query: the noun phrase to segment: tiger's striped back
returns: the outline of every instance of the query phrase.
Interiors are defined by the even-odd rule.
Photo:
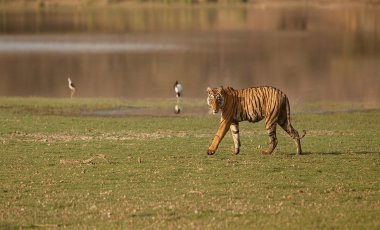
[[[239,90],[235,90],[231,87],[227,87],[225,90],[225,98],[226,102],[224,108],[221,115],[227,119],[232,119],[236,121],[243,121],[258,122],[264,118],[268,118],[271,120],[277,119],[277,112],[284,108],[285,102],[286,104],[288,100],[285,94],[281,91],[273,87],[269,86],[262,87],[255,87],[247,88]]]

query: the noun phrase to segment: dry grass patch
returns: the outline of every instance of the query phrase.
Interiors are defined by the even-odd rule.
[[[87,141],[116,141],[137,140],[141,141],[156,140],[164,138],[173,138],[171,137],[183,138],[190,135],[190,132],[181,131],[177,132],[169,130],[159,130],[152,132],[135,132],[131,131],[119,132],[96,133],[80,134],[58,133],[30,133],[20,132],[16,131],[9,134],[6,134],[1,137],[1,141],[4,143],[8,141],[19,141],[32,142],[51,143],[64,142]],[[203,137],[203,135],[197,135],[197,137]]]

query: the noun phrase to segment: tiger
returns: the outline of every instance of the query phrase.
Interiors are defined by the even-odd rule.
[[[262,151],[262,154],[272,154],[276,147],[278,142],[276,135],[276,128],[278,123],[294,141],[296,145],[298,155],[302,154],[301,142],[299,141],[307,134],[304,129],[301,138],[299,134],[293,127],[290,121],[290,106],[288,98],[285,93],[274,87],[268,86],[254,87],[236,90],[229,86],[225,88],[222,86],[218,88],[207,88],[208,97],[207,98],[207,103],[211,108],[214,115],[221,111],[221,118],[219,128],[207,152],[208,155],[214,155],[225,134],[230,130],[232,134],[234,145],[231,149],[232,154],[237,155],[240,151],[239,121],[259,122],[265,118],[265,125],[267,133],[269,137],[269,144],[268,149]]]

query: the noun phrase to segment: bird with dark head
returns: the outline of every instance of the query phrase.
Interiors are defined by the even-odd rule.
[[[70,98],[74,98],[73,97],[75,93],[76,89],[74,84],[70,78],[69,76],[68,81],[68,86],[70,90]]]
[[[181,84],[177,81],[176,81],[174,85],[174,90],[176,94],[176,97],[179,99],[180,98],[183,91],[183,88]]]

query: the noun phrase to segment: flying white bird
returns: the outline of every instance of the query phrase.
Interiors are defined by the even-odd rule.
[[[69,85],[68,83],[68,85],[71,92],[70,95],[70,96],[72,99],[74,95],[76,90],[75,87],[74,83],[72,82],[70,78],[68,78]]]

